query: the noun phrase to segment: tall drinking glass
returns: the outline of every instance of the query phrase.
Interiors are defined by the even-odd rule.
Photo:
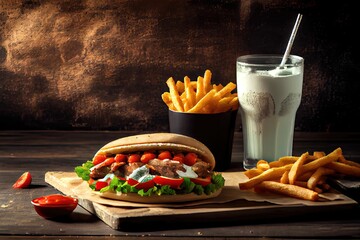
[[[271,162],[283,156],[292,155],[293,139],[294,128],[296,113],[301,101],[303,78],[303,69],[304,59],[298,56],[290,55],[284,67],[279,68],[282,59],[282,55],[247,55],[237,58],[237,88],[240,105],[240,112],[242,120],[244,155],[243,165],[245,169],[250,169],[256,166],[258,160],[263,159]]]

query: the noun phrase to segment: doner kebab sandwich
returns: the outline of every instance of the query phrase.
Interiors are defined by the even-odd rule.
[[[88,182],[90,187],[102,197],[113,199],[135,202],[148,203],[157,203],[182,202],[206,199],[215,197],[219,195],[224,185],[225,181],[221,174],[214,171],[215,163],[214,157],[210,150],[202,143],[193,138],[182,135],[170,133],[153,133],[130,136],[118,139],[107,144],[97,151],[92,160],[84,163],[80,166],[76,167],[75,171],[79,177]]]

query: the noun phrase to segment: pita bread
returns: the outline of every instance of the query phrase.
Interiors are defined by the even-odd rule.
[[[110,192],[103,192],[105,193],[95,192],[100,195],[100,197],[117,200],[140,203],[147,203],[151,204],[156,203],[175,203],[195,201],[203,200],[217,197],[220,193],[221,193],[222,189],[218,189],[217,191],[208,195],[204,194],[200,195],[198,195],[194,193],[187,194],[169,195],[161,195],[141,196],[136,193],[127,193],[129,194]]]
[[[213,170],[215,166],[215,159],[209,148],[199,141],[193,138],[183,135],[171,133],[151,133],[147,134],[135,135],[122,138],[110,142],[101,148],[95,155],[102,154],[114,154],[128,152],[132,152],[154,150],[177,150],[187,152],[193,152],[197,154],[204,161],[209,163],[211,167],[211,170]]]
[[[196,153],[202,160],[210,164],[212,171],[215,166],[215,159],[209,148],[199,141],[193,138],[183,135],[171,133],[150,133],[148,134],[144,134],[129,136],[112,141],[102,147],[95,155],[102,154],[112,155],[113,154],[135,152],[139,151],[160,150],[172,150]],[[216,197],[220,194],[222,189],[218,189],[217,191],[211,194],[207,195],[206,194],[198,195],[194,193],[173,195],[163,195],[141,196],[136,193],[130,193],[126,194],[122,193],[108,192],[101,193],[96,191],[101,197],[118,200],[141,203],[171,203],[195,201],[207,199]]]

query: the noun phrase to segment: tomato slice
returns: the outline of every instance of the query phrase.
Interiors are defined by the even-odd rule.
[[[183,183],[184,179],[182,178],[170,178],[162,176],[155,176],[154,179],[153,179],[156,184],[161,185],[163,186],[168,185],[172,188],[175,189],[179,189],[181,184]]]
[[[115,160],[115,162],[126,162],[127,158],[128,157],[124,154],[116,154],[114,158]]]
[[[134,186],[138,184],[139,182],[136,180],[131,178],[130,177],[127,181],[128,184],[132,186]]]
[[[93,159],[93,164],[96,165],[100,164],[101,163],[107,159],[105,158],[107,158],[105,154],[100,154],[96,155]]]
[[[211,177],[209,176],[205,178],[191,178],[190,180],[194,183],[200,185],[204,187],[210,184],[211,182]]]
[[[139,162],[140,160],[140,155],[138,154],[131,154],[128,158],[128,162],[130,163]]]
[[[154,187],[155,183],[153,179],[146,182],[141,183],[134,179],[130,178],[127,181],[129,185],[133,186],[137,189],[139,190],[144,189],[144,191],[146,191],[151,188]]]
[[[31,183],[32,179],[32,177],[30,173],[31,172],[24,172],[19,178],[13,185],[12,187],[16,189],[20,188],[24,188],[28,187]]]
[[[177,154],[175,154],[172,160],[177,161],[181,162],[179,163],[184,163],[185,156],[183,155],[185,154],[179,153]]]
[[[98,181],[97,181],[95,185],[95,190],[98,191],[99,191],[103,188],[108,186],[109,185],[108,182]]]
[[[141,156],[140,161],[146,164],[151,160],[155,158],[156,156],[154,153],[150,152],[146,152]]]
[[[144,191],[146,191],[151,188],[154,187],[155,183],[154,180],[150,180],[148,181],[143,183],[139,183],[139,184],[135,186],[135,188],[140,189],[144,189]]]
[[[170,151],[162,151],[162,152],[158,154],[158,159],[162,160],[167,159],[172,159],[172,153],[171,155]]]
[[[105,159],[104,161],[94,166],[95,169],[99,169],[103,167],[108,166],[115,162],[115,159],[112,157]]]
[[[198,157],[197,154],[193,153],[188,153],[185,155],[184,162],[185,164],[189,166],[191,166],[195,164],[197,160]]]

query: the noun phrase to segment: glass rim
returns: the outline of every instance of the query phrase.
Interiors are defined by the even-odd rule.
[[[244,66],[278,66],[281,62],[283,55],[277,54],[246,54],[248,55],[243,55],[237,58],[237,64],[240,64]],[[287,62],[286,61],[285,66],[296,66],[300,64],[303,64],[304,60],[305,59],[297,55],[289,55],[288,59],[294,60],[294,62]],[[266,62],[262,63],[249,62],[250,59],[279,59],[279,62],[277,63]]]

